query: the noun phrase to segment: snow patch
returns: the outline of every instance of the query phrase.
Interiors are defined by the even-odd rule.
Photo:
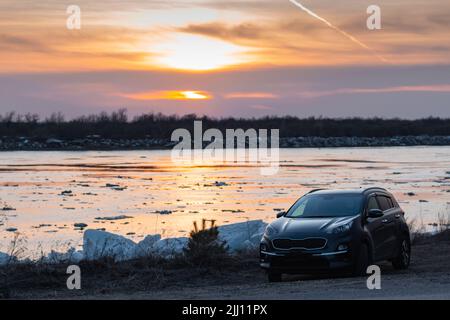
[[[143,257],[153,255],[155,250],[154,247],[157,242],[161,240],[161,236],[158,234],[156,235],[149,235],[147,236],[141,241],[136,245],[134,256],[137,257]]]
[[[168,238],[162,239],[156,242],[154,246],[154,254],[165,257],[171,257],[176,254],[181,253],[186,246],[188,242],[188,238],[186,237],[181,237],[177,238]]]
[[[161,239],[161,235],[148,235],[141,241],[137,243],[123,236],[100,230],[95,230],[89,229],[84,232],[83,239],[83,246],[82,251],[78,251],[74,248],[70,248],[67,252],[63,253],[52,251],[45,257],[45,262],[50,263],[60,263],[64,262],[77,263],[83,260],[96,260],[107,257],[112,258],[117,262],[129,260],[141,257],[154,255],[169,258],[181,253],[188,243],[189,238],[185,237],[171,238]],[[245,222],[226,225],[218,227],[219,233],[219,239],[226,242],[231,253],[258,248],[261,239],[267,224],[260,220],[254,220]],[[11,261],[9,255],[0,252],[0,265],[17,261],[14,257]]]
[[[6,264],[9,260],[9,255],[6,254],[2,252],[0,252],[0,265],[2,265]]]
[[[154,255],[168,258],[183,252],[189,240],[187,237],[169,238],[161,239],[161,235],[149,235],[137,244],[131,240],[119,235],[97,230],[87,230],[84,235],[83,248],[84,259],[93,260],[105,257],[111,257],[118,261],[128,260],[145,256]],[[226,242],[229,248],[232,253],[258,248],[261,239],[267,224],[260,220],[254,220],[245,222],[226,225],[218,227],[219,233],[219,239]]]
[[[15,262],[16,260],[16,258],[10,258],[12,257],[8,254],[1,252],[0,253],[0,266],[7,265],[8,263]]]
[[[229,248],[231,252],[243,251],[259,247],[260,241],[262,237],[267,224],[261,220],[253,220],[250,221],[225,225],[218,227],[219,233],[219,237],[222,241],[226,241]]]
[[[72,247],[68,251],[64,253],[58,252],[52,250],[44,259],[44,262],[52,264],[59,263],[79,263],[82,259],[83,261],[84,256],[82,251],[76,251],[76,249]]]
[[[121,261],[133,259],[136,246],[136,243],[131,240],[119,235],[113,234],[105,231],[93,230],[88,230],[84,232],[83,243],[83,255],[85,260],[95,260],[107,257],[113,258],[116,261]]]

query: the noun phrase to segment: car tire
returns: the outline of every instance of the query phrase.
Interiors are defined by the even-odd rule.
[[[369,265],[370,258],[369,255],[369,250],[367,244],[363,243],[360,245],[360,249],[358,255],[355,260],[354,268],[353,273],[354,276],[361,276],[366,275],[367,268]]]
[[[282,275],[281,273],[271,272],[270,271],[267,273],[268,279],[268,281],[271,282],[281,282],[282,280]]]
[[[409,267],[411,254],[411,245],[409,239],[405,237],[401,239],[400,244],[400,248],[399,248],[397,256],[392,260],[392,264],[394,268],[399,270],[403,269],[407,269]]]

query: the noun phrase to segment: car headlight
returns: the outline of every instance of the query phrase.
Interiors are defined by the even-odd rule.
[[[332,229],[330,233],[337,234],[348,232],[353,224],[353,220],[349,222],[338,226]]]
[[[277,234],[278,232],[275,228],[269,225],[269,226],[266,227],[264,235],[267,237],[271,237]]]

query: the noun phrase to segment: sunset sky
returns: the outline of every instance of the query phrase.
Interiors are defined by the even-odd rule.
[[[178,1],[156,0],[108,1],[0,0],[0,114],[10,111],[39,113],[44,116],[59,110],[69,117],[124,108],[132,115],[147,112],[245,117],[269,115],[322,116],[374,116],[412,118],[431,116],[450,117],[450,2],[446,0],[380,0],[375,2],[363,0],[298,0],[301,4],[358,41],[352,40],[286,0],[188,0]],[[382,30],[370,30],[366,27],[367,7],[375,3],[381,8]],[[78,5],[81,9],[81,30],[66,29],[68,5]]]

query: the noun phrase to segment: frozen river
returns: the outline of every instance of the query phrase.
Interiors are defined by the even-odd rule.
[[[77,223],[87,224],[87,228],[100,229],[123,235],[137,241],[149,234],[159,233],[164,237],[188,235],[194,220],[215,219],[218,225],[257,219],[271,221],[279,210],[288,208],[301,195],[314,188],[354,188],[374,186],[381,186],[393,192],[406,212],[408,220],[416,219],[416,224],[431,228],[430,224],[438,220],[439,215],[447,217],[450,211],[450,147],[390,147],[386,148],[280,149],[280,168],[278,174],[270,176],[262,176],[258,167],[224,163],[178,166],[171,161],[170,151],[39,152],[0,152],[0,251],[5,251],[16,231],[25,240],[28,252],[47,252],[51,249],[62,250],[67,246],[80,246],[83,231],[73,226]]]

